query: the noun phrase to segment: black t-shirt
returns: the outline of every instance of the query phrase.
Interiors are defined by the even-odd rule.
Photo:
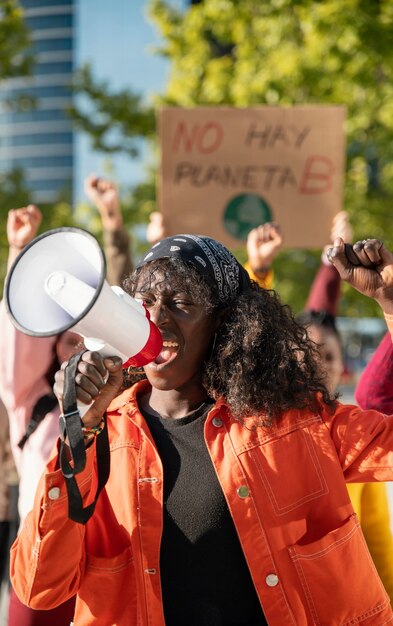
[[[240,544],[238,537],[205,442],[203,432],[204,424],[210,405],[205,405],[186,417],[178,419],[163,418],[143,413],[152,434],[162,461],[164,470],[164,513],[160,563],[165,620],[167,626],[267,626]]]

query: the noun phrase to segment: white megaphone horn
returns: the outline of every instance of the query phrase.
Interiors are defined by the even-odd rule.
[[[14,325],[25,334],[38,337],[53,336],[70,329],[83,336],[86,349],[99,351],[103,356],[118,356],[122,359],[123,367],[144,365],[155,359],[162,347],[162,337],[157,327],[151,322],[145,307],[127,294],[119,287],[110,287],[105,279],[106,265],[104,254],[97,240],[89,232],[73,227],[64,227],[45,232],[28,244],[17,258],[9,271],[5,287],[5,304]]]

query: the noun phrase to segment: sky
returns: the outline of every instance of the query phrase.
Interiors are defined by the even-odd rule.
[[[127,87],[148,97],[153,91],[160,91],[164,88],[168,69],[167,62],[159,56],[152,53],[152,48],[159,43],[159,34],[153,24],[148,19],[146,9],[148,2],[144,0],[76,0],[76,10],[75,63],[76,67],[88,62],[92,65],[95,78],[107,80],[114,89]],[[75,161],[75,203],[86,200],[83,191],[83,179],[92,172],[104,175],[109,155],[99,154],[92,154],[89,138],[78,133],[76,138]],[[143,163],[124,157],[111,157],[115,175],[119,183],[134,183],[141,179],[143,174]]]

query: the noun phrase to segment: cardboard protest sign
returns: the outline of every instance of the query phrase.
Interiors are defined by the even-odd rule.
[[[164,108],[159,112],[159,131],[162,154],[158,189],[159,207],[164,215],[169,234],[194,233],[212,236],[233,249],[244,242],[250,229],[266,221],[275,221],[281,224],[284,234],[286,247],[309,248],[321,247],[328,242],[333,217],[342,207],[345,148],[344,126],[345,108],[337,106],[306,106],[278,107],[263,106],[244,109],[225,107],[206,107],[190,109]]]

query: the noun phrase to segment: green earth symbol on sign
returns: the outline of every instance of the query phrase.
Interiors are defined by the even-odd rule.
[[[226,206],[223,219],[225,228],[229,234],[238,239],[245,241],[250,230],[266,222],[272,221],[272,211],[267,202],[261,197],[255,194],[241,194],[232,198]]]

